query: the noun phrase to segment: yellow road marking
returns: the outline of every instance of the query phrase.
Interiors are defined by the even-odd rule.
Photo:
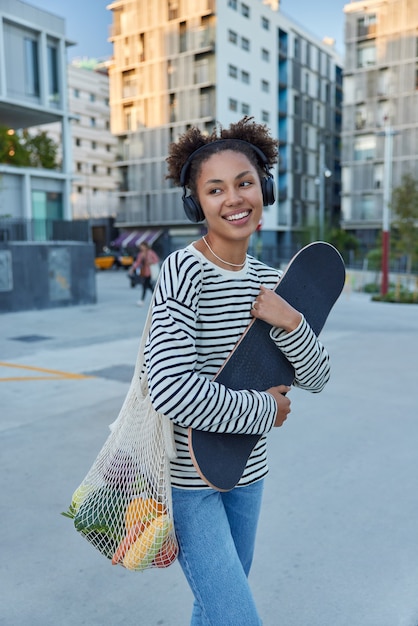
[[[0,362],[1,367],[22,369],[24,370],[28,370],[45,374],[51,374],[48,376],[27,376],[5,377],[0,377],[0,382],[11,381],[40,380],[48,380],[81,379],[94,378],[94,376],[64,372],[56,370],[25,365],[20,365],[4,362]]]

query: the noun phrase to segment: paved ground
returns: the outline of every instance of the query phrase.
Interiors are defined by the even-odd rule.
[[[270,435],[270,467],[251,581],[265,626],[418,626],[418,449],[418,307],[373,303],[363,294],[342,294],[321,337],[332,355],[333,375],[327,389],[317,396],[293,390],[293,411],[285,426]],[[78,536],[69,520],[58,514],[69,505],[71,494],[85,474],[107,435],[107,425],[115,418],[128,387],[146,311],[135,306],[140,291],[130,289],[124,273],[98,273],[98,305],[0,315],[0,433],[1,553],[0,576],[0,624],[7,626],[188,626],[191,596],[177,564],[168,569],[135,574],[113,566]]]

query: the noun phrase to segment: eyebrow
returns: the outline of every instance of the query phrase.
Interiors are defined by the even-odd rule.
[[[246,170],[238,174],[237,175],[234,180],[239,180],[250,174],[251,176],[254,173],[250,170]],[[218,184],[224,182],[224,180],[222,179],[210,179],[204,182],[205,185],[210,184]]]

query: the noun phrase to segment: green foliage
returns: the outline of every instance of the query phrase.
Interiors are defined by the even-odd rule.
[[[0,125],[0,163],[5,163],[10,165],[14,165],[18,167],[26,167],[30,165],[30,157],[26,148],[22,143],[18,135],[6,127]]]
[[[403,256],[407,256],[407,272],[410,273],[412,269],[412,265],[418,260],[418,180],[408,173],[403,175],[401,185],[394,189],[392,195],[392,209],[393,213],[392,230],[392,244],[395,255],[399,257]]]
[[[41,167],[47,169],[55,169],[57,166],[57,157],[58,147],[56,143],[47,135],[46,131],[40,131],[35,135],[30,135],[26,129],[23,133],[23,137],[26,148],[30,156],[30,163],[32,167]]]
[[[325,239],[336,248],[346,260],[350,252],[355,253],[359,250],[360,246],[359,240],[352,234],[342,229],[335,228],[326,233]]]
[[[56,143],[49,137],[45,131],[40,131],[35,135],[31,135],[26,129],[20,134],[4,126],[0,126],[0,163],[4,163],[18,167],[33,167],[49,169],[53,169],[57,168],[57,155],[58,147]]]

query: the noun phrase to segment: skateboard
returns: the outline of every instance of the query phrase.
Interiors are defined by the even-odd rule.
[[[325,242],[313,242],[303,248],[292,258],[274,290],[302,314],[318,337],[332,308],[342,291],[345,281],[345,267],[342,257],[332,245]],[[270,338],[271,326],[262,320],[254,318],[249,325],[213,380],[235,390],[250,389],[264,391],[271,387],[283,384],[289,386],[293,383],[295,375],[294,368]],[[242,475],[251,452],[261,437],[261,435],[215,433],[191,429],[188,432],[189,448],[193,462],[200,476],[209,486],[220,491],[229,491],[237,484]]]

